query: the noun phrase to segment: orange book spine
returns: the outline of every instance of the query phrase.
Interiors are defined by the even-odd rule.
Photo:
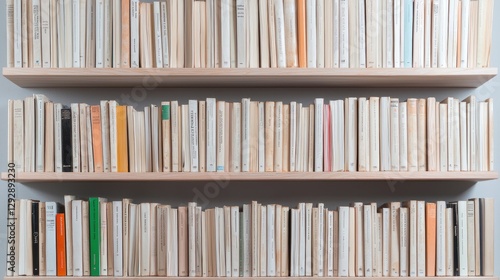
[[[307,57],[306,52],[307,54],[306,35],[306,0],[297,0],[297,24],[298,46],[298,51],[299,67],[303,68],[307,67]]]
[[[428,277],[435,276],[436,268],[436,221],[437,223],[436,216],[436,203],[426,203],[426,271],[427,269],[426,276]]]
[[[66,258],[65,235],[65,213],[57,213],[56,216],[56,252],[57,272],[57,276],[66,276]]]
[[[117,149],[118,151],[117,156],[118,168],[118,172],[128,172],[128,152],[127,129],[127,119],[126,106],[117,106],[116,110],[117,124]]]
[[[95,172],[103,172],[103,162],[102,145],[101,126],[101,122],[100,105],[92,105],[91,108],[91,114],[92,136],[93,151],[94,159],[94,168]]]

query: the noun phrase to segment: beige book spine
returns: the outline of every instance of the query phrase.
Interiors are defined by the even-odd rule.
[[[309,131],[308,140],[308,147],[306,147],[308,150],[307,172],[313,172],[314,170],[314,118],[315,120],[314,115],[315,110],[314,108],[314,104],[310,104],[309,107],[309,122],[308,126],[309,128],[308,133]]]
[[[408,171],[412,172],[413,171],[418,171],[418,136],[417,127],[418,123],[417,118],[417,99],[408,99],[407,104],[408,136]]]
[[[283,172],[287,172],[290,171],[290,105],[286,104],[283,107],[283,150],[282,155],[283,161],[282,159]]]
[[[418,171],[427,171],[427,156],[426,149],[427,151],[426,142],[427,137],[426,136],[427,112],[426,99],[418,99],[417,110],[417,151]]]
[[[265,172],[274,172],[274,149],[275,127],[275,102],[269,101],[265,103]]]
[[[184,276],[188,276],[188,263],[189,265],[188,258],[188,222],[187,224],[188,214],[187,207],[183,206],[178,208],[178,275],[182,277]]]
[[[283,172],[283,102],[276,102],[275,107],[275,116],[274,120],[275,120],[274,130],[275,134],[274,140],[274,172]]]

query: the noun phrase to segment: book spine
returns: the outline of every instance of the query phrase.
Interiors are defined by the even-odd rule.
[[[190,168],[191,172],[199,172],[199,153],[198,130],[198,102],[195,100],[189,100],[189,140],[190,146],[191,164]]]
[[[72,237],[73,257],[72,255],[73,261],[72,265],[73,267],[73,276],[83,276],[83,248],[82,244],[83,240],[82,223],[82,200],[74,200],[71,204],[72,209],[71,213],[72,217],[72,232],[71,230]]]
[[[99,198],[91,197],[89,200],[89,229],[90,251],[90,276],[100,276],[100,265],[101,263],[100,258],[101,236],[101,222]]]
[[[57,272],[57,276],[66,276],[66,248],[65,239],[66,235],[65,230],[65,213],[56,213],[56,248]]]
[[[63,108],[61,111],[61,149],[62,157],[61,155],[62,163],[62,172],[73,172],[72,144],[72,140],[71,109],[67,108]]]

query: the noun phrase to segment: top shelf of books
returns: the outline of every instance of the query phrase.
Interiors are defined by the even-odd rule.
[[[215,68],[211,69],[193,68],[148,68],[111,68],[107,69],[87,68],[3,68],[3,75],[17,85],[24,88],[47,87],[131,87],[142,86],[163,88],[170,87],[296,87],[397,87],[401,88],[418,87],[439,87],[472,88],[478,87],[496,76],[498,72],[498,68],[380,68],[376,69],[358,68],[324,68],[320,69],[300,68]]]

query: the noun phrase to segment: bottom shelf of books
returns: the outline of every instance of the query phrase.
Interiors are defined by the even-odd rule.
[[[22,277],[24,279],[63,279],[67,276],[89,276],[141,278],[145,276],[159,278],[182,279],[214,277],[239,277],[246,279],[265,277],[280,279],[291,277],[304,278],[316,276],[331,279],[345,279],[349,277],[392,277],[440,279],[456,279],[461,278],[497,280],[494,276],[494,198],[475,198],[456,202],[411,200],[402,202],[372,203],[354,202],[344,206],[337,206],[321,203],[300,203],[295,207],[276,204],[265,205],[255,201],[239,206],[227,206],[203,209],[193,201],[177,207],[156,203],[137,203],[129,199],[112,201],[99,197],[80,199],[66,194],[63,203],[19,199],[11,202],[8,220],[8,244],[7,253],[7,279]]]

